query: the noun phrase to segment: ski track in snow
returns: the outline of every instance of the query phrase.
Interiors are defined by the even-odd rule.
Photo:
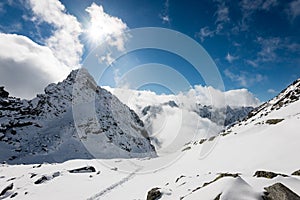
[[[127,182],[135,176],[137,172],[138,172],[144,168],[140,166],[141,167],[139,167],[127,176],[122,179],[119,181],[106,188],[100,192],[87,199],[88,200],[96,200],[101,199],[99,198],[109,193],[116,188]]]

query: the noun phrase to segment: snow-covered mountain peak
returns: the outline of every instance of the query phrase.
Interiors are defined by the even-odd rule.
[[[73,70],[68,77],[61,82],[49,84],[45,89],[45,93],[36,95],[38,96],[31,100],[21,100],[17,98],[9,97],[3,90],[0,100],[0,151],[5,153],[0,155],[0,161],[7,161],[15,163],[26,162],[60,162],[74,158],[90,158],[93,156],[97,158],[121,158],[154,156],[155,152],[143,123],[136,114],[109,92],[98,86],[92,76],[85,69]]]

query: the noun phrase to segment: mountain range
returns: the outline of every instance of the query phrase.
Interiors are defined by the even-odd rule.
[[[31,100],[23,100],[9,96],[5,89],[0,87],[0,120],[1,124],[0,135],[0,158],[3,163],[0,167],[0,198],[29,199],[108,199],[145,199],[149,200],[166,199],[211,199],[234,200],[249,199],[257,200],[300,199],[300,161],[297,157],[297,152],[300,152],[299,140],[300,118],[300,78],[294,82],[274,98],[256,107],[249,105],[237,105],[214,106],[197,100],[189,103],[178,96],[157,95],[144,92],[99,87],[85,69],[74,71],[61,83],[48,85],[43,93]]]

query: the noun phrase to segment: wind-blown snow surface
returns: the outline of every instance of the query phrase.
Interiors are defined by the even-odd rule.
[[[181,93],[177,95],[158,95],[153,92],[147,91],[140,91],[127,89],[103,87],[115,95],[124,103],[136,112],[144,123],[146,128],[157,151],[161,155],[165,153],[173,152],[191,140],[198,138],[208,138],[218,134],[224,127],[244,118],[254,108],[251,106],[257,106],[259,102],[251,93],[244,89],[222,92],[211,87],[196,86],[186,93]]]
[[[0,170],[0,191],[13,183],[13,188],[7,191],[3,196],[8,198],[15,194],[14,199],[119,199],[146,199],[147,193],[153,188],[159,188],[161,199],[219,199],[226,200],[261,199],[266,187],[278,182],[282,183],[298,195],[300,194],[300,173],[291,174],[300,168],[300,161],[297,154],[300,150],[300,137],[299,133],[300,127],[300,79],[279,95],[279,96],[264,104],[256,110],[245,120],[225,131],[219,137],[213,137],[208,140],[195,140],[183,147],[180,155],[175,157],[171,154],[156,158],[148,159],[122,159],[100,160],[74,160],[59,164],[27,165],[12,165],[2,164]],[[282,175],[268,178],[253,176],[257,170],[273,171]],[[69,170],[80,168],[86,166],[93,166],[96,172],[70,174]],[[201,156],[205,147],[213,147],[208,155]],[[216,145],[208,145],[214,143]]]
[[[41,94],[31,100],[22,100],[12,97],[0,98],[0,162],[5,161],[9,163],[31,163],[54,162],[62,162],[70,159],[89,158],[119,158],[142,157],[154,156],[155,152],[154,148],[151,144],[148,135],[143,126],[143,124],[136,114],[109,92],[97,86],[95,82],[85,69],[72,71],[68,77],[62,82],[48,85],[45,89],[45,94]],[[88,110],[91,108],[95,110]]]

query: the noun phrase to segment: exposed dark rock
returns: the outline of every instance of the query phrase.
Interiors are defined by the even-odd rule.
[[[3,86],[1,86],[0,89],[0,97],[3,98],[7,98],[9,95],[10,94],[6,91],[5,91]]]
[[[265,171],[256,171],[254,175],[253,176],[266,178],[271,179],[279,175],[285,177],[287,177],[287,175],[273,172]]]
[[[265,122],[268,124],[276,124],[284,120],[285,119],[269,119]]]
[[[215,197],[214,200],[220,200],[220,198],[222,194],[221,192],[220,194]]]
[[[41,164],[40,164],[36,166],[33,166],[33,168],[39,168],[43,165]]]
[[[186,176],[182,175],[176,179],[175,183],[177,183],[180,179],[185,177]]]
[[[299,176],[300,176],[300,169],[292,173],[292,175]]]
[[[161,198],[162,197],[162,193],[158,190],[161,188],[157,188],[157,187],[152,189],[148,192],[147,196],[147,200],[157,200]]]
[[[11,160],[9,161],[16,159],[18,157],[16,156],[12,156],[7,160]]]
[[[239,177],[239,174],[237,173],[233,174],[231,173],[220,173],[215,179],[209,182],[205,182],[203,185],[196,188],[191,191],[194,192],[214,182],[215,182],[220,179],[224,177],[231,177],[235,178]]]
[[[169,105],[171,107],[178,107],[178,106],[175,101],[171,100],[172,101],[169,101],[163,104],[164,105]]]
[[[60,172],[56,172],[52,174],[53,179],[54,178],[60,176]]]
[[[265,194],[262,198],[265,200],[300,200],[300,197],[295,193],[291,190],[281,183],[275,183],[275,184],[268,187],[264,188],[266,190]]]
[[[9,179],[6,181],[8,182],[16,179],[16,177],[13,177]]]
[[[30,178],[32,178],[38,175],[34,173],[31,173]]]
[[[12,198],[13,198],[19,194],[17,192],[13,194],[9,197]]]
[[[207,139],[201,139],[199,142],[199,144],[203,144]]]
[[[43,183],[49,179],[45,176],[42,176],[42,177],[35,181],[34,184],[39,184]]]
[[[144,116],[147,115],[148,111],[150,110],[151,106],[145,106],[147,107],[143,108],[142,113]]]
[[[208,141],[213,141],[216,137],[217,136],[213,136],[209,138]]]
[[[188,150],[192,149],[191,148],[189,145],[187,148],[186,146],[183,150],[182,148],[182,152]]]
[[[2,196],[6,194],[6,192],[13,189],[13,183],[12,183],[6,187],[1,191],[0,196]]]
[[[69,170],[68,169],[69,173],[87,173],[96,172],[96,169],[92,166],[88,166],[80,168]]]

